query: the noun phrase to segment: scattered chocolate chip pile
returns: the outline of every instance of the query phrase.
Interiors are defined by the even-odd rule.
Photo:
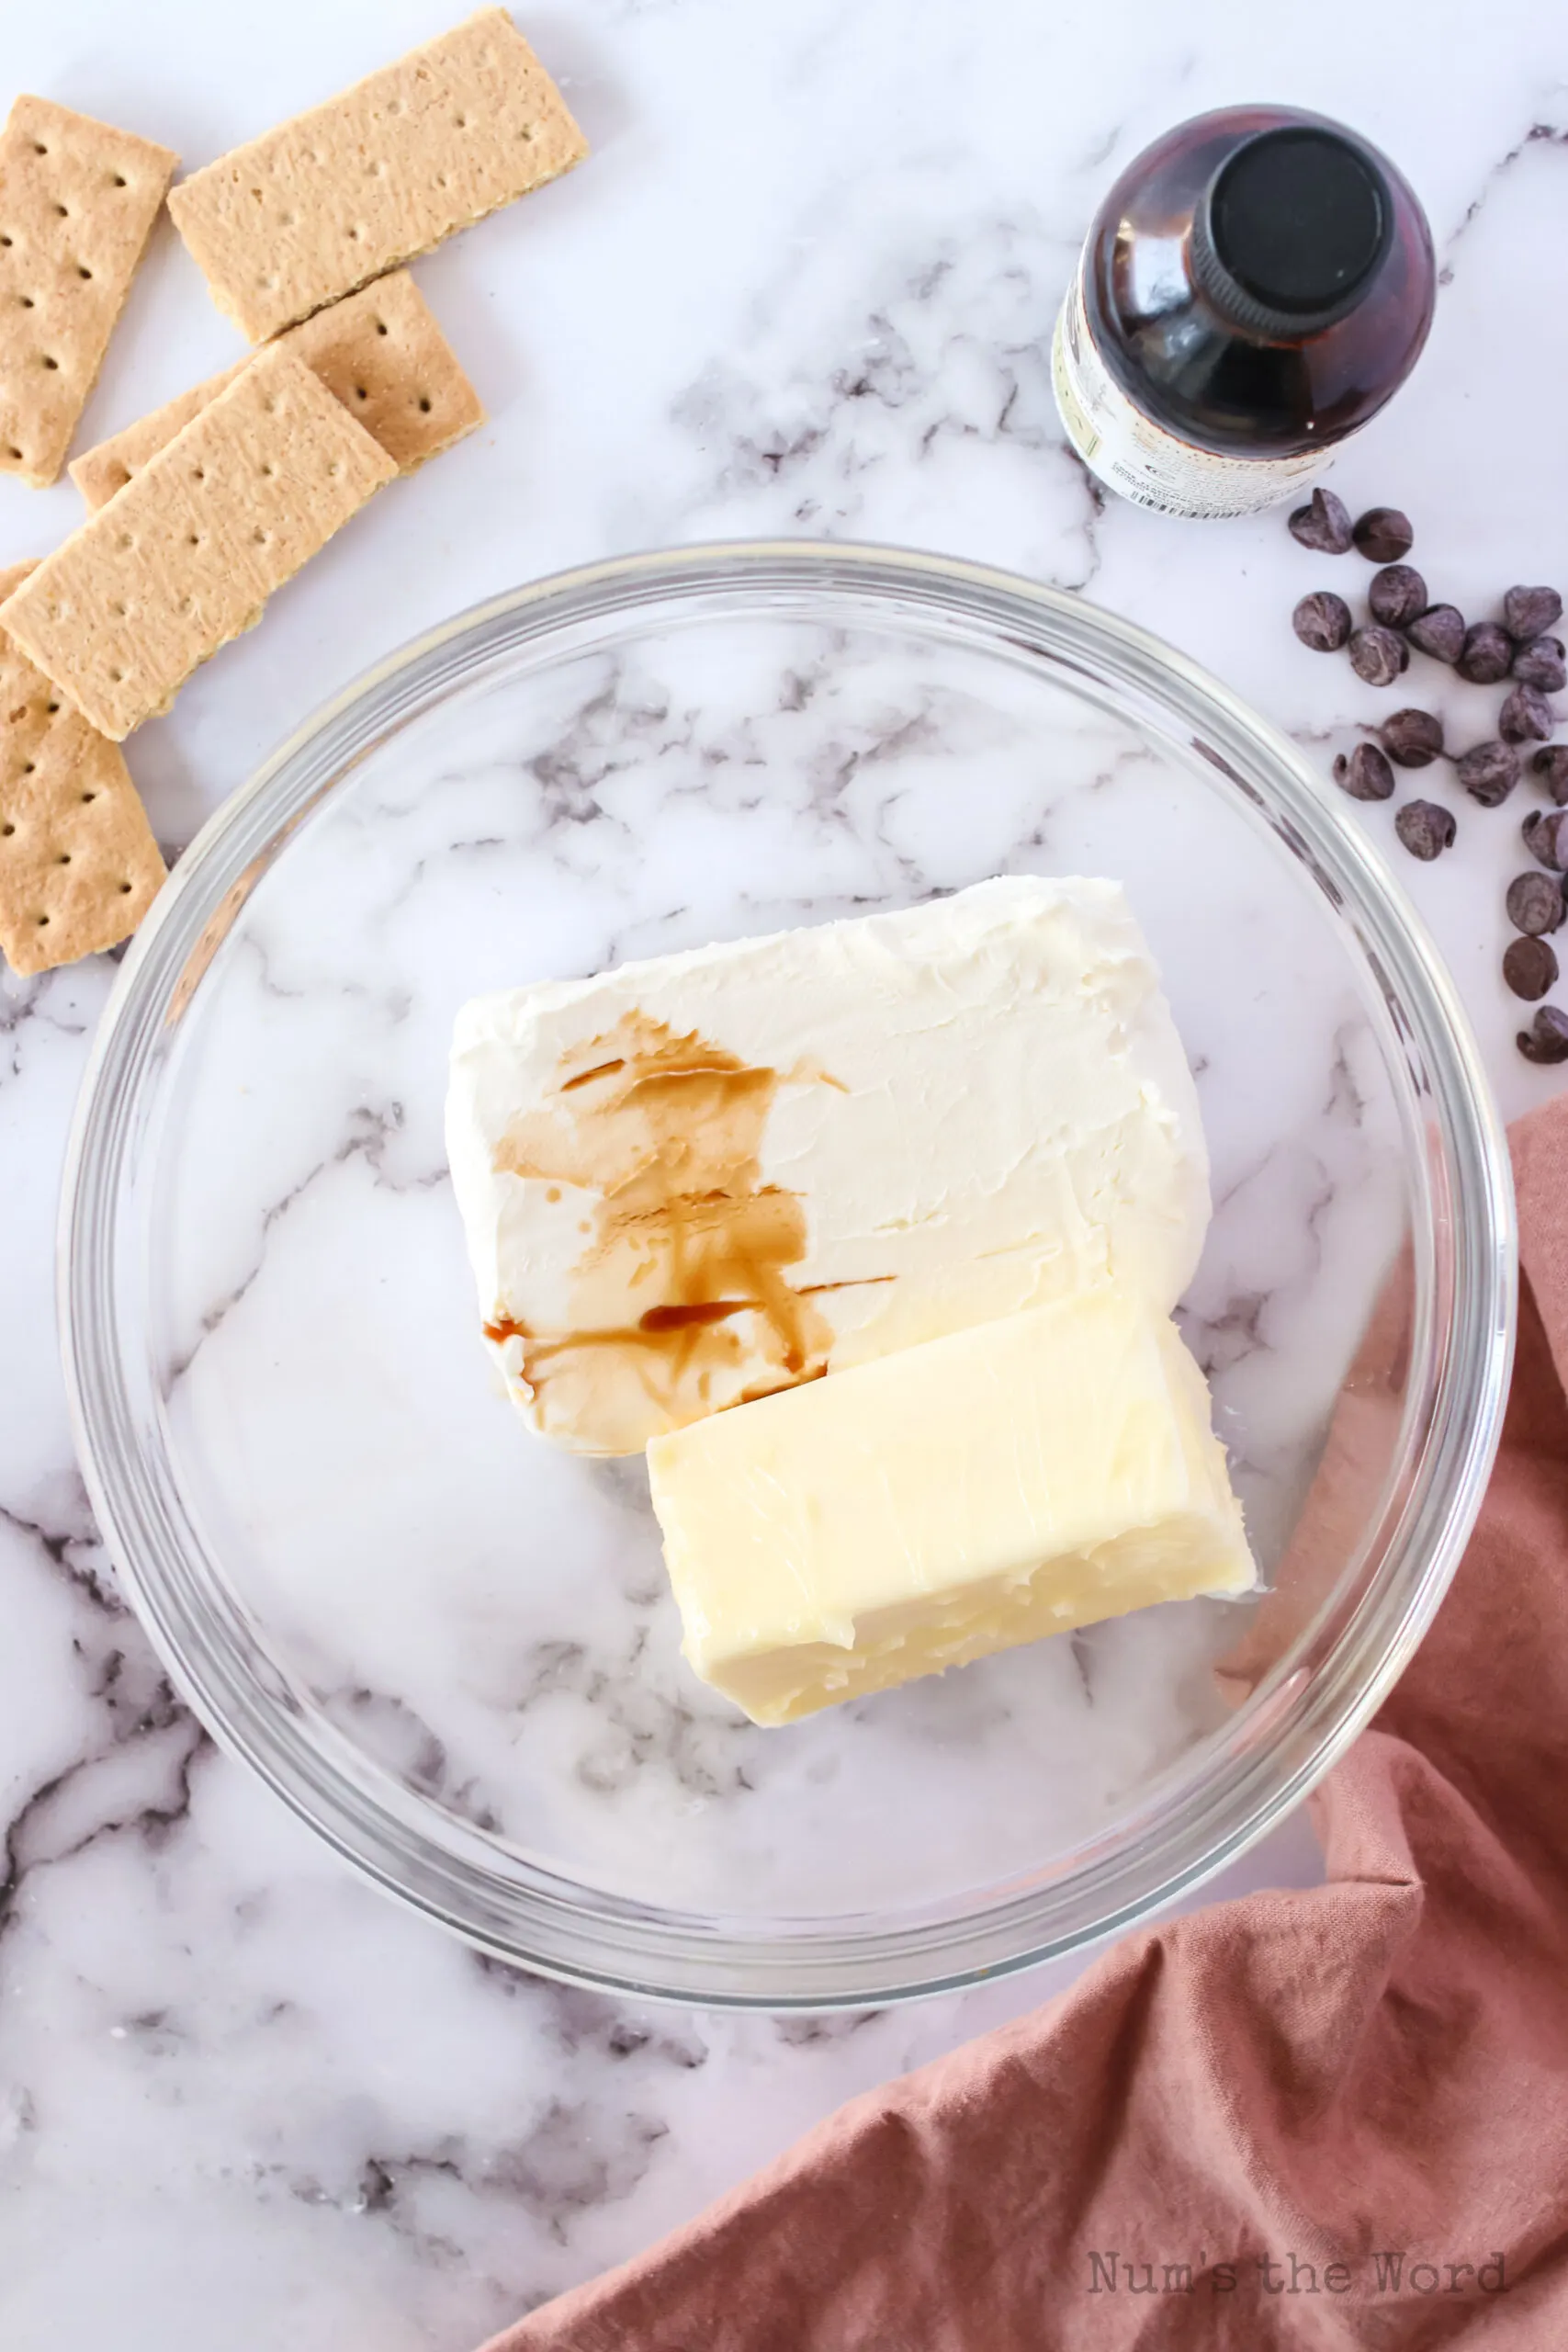
[[[1412,524],[1401,510],[1379,505],[1354,519],[1336,493],[1320,488],[1289,516],[1288,527],[1298,543],[1315,554],[1339,556],[1355,549],[1379,568],[1367,589],[1368,619],[1359,624],[1347,599],[1325,589],[1302,596],[1292,616],[1295,635],[1314,652],[1346,651],[1359,678],[1384,689],[1406,672],[1413,649],[1477,686],[1507,685],[1493,737],[1450,753],[1441,717],[1420,707],[1402,707],[1371,730],[1378,739],[1334,758],[1333,778],[1350,797],[1365,802],[1389,800],[1395,792],[1395,769],[1424,769],[1449,756],[1461,788],[1481,808],[1495,808],[1509,797],[1528,771],[1553,806],[1529,811],[1521,829],[1526,847],[1538,865],[1508,884],[1504,906],[1515,935],[1501,958],[1504,981],[1516,996],[1536,1004],[1560,979],[1559,956],[1547,938],[1568,920],[1568,745],[1551,742],[1558,720],[1549,697],[1568,686],[1568,652],[1556,631],[1564,613],[1562,595],[1547,585],[1513,585],[1503,595],[1501,616],[1470,623],[1452,604],[1430,602],[1426,578],[1405,560],[1416,541]],[[1455,843],[1455,813],[1437,800],[1412,798],[1394,812],[1395,835],[1412,856],[1431,863]],[[1568,1062],[1568,1012],[1539,1003],[1531,1028],[1517,1035],[1519,1053],[1539,1065]]]

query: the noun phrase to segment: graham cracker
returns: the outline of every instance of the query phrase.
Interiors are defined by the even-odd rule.
[[[0,949],[17,974],[31,975],[114,945],[133,932],[164,877],[165,867],[121,752],[82,717],[0,628]],[[36,567],[23,563],[0,571],[0,600],[5,600]]]
[[[250,360],[248,356],[177,396],[72,461],[68,469],[90,514],[96,513],[152,457],[237,378]]]
[[[328,101],[197,172],[170,192],[170,210],[217,303],[253,342],[260,342],[561,174],[584,159],[587,144],[551,79],[502,9],[491,7]]]
[[[0,625],[104,733],[118,741],[167,705],[190,672],[259,617],[266,600],[397,470],[392,461],[300,359],[282,348],[260,355],[108,503],[39,565],[10,599]]]
[[[401,270],[321,311],[279,337],[276,345],[303,360],[403,471],[409,473],[483,422],[485,411],[413,280]],[[90,512],[96,512],[250,364],[249,356],[186,391],[73,460],[69,469]]]
[[[178,158],[164,147],[39,97],[17,96],[0,137],[0,469],[41,488],[57,478]]]

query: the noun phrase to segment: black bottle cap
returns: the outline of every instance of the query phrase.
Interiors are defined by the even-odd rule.
[[[1295,340],[1328,325],[1350,311],[1386,252],[1393,231],[1393,198],[1375,156],[1353,139],[1334,130],[1305,125],[1263,131],[1244,142],[1223,164],[1197,208],[1193,221],[1192,266],[1195,278],[1217,311],[1237,327],[1272,339]]]

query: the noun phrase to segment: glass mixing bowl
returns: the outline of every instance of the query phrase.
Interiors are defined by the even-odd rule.
[[[180,865],[128,956],[89,1067],[65,1180],[62,1324],[84,1472],[118,1573],[173,1675],[214,1732],[360,1870],[496,1956],[585,1983],[712,2002],[777,2006],[883,2001],[1021,1965],[1127,1926],[1231,1859],[1301,1798],[1375,1706],[1433,1613],[1472,1522],[1497,1438],[1511,1351],[1514,1254],[1506,1152],[1455,991],[1396,886],[1289,744],[1179,655],[1084,602],[971,565],[881,550],[794,544],[696,548],[597,566],[498,598],[393,656],[310,722],[216,815]],[[1118,876],[1156,952],[1201,1091],[1217,1208],[1185,1316],[1272,1591],[1264,1600],[1170,1604],[767,1732],[750,1725],[683,1668],[641,1463],[568,1457],[522,1430],[491,1374],[446,1172],[441,1125],[450,1023],[468,996],[708,941],[915,901],[1003,871]]]

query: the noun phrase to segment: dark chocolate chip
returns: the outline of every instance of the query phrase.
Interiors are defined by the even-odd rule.
[[[1561,874],[1568,865],[1568,808],[1546,812],[1533,811],[1525,819],[1521,831],[1527,848],[1540,864]]]
[[[1390,759],[1402,767],[1415,769],[1428,765],[1443,752],[1443,727],[1439,718],[1419,708],[1408,707],[1393,713],[1378,729],[1380,740]]]
[[[1352,536],[1355,547],[1370,560],[1382,566],[1397,562],[1410,550],[1415,533],[1407,517],[1402,511],[1387,507],[1375,507],[1362,514],[1353,526]]]
[[[1532,771],[1540,775],[1554,802],[1560,806],[1568,805],[1568,746],[1547,746],[1536,751],[1531,761]]]
[[[1506,741],[1517,743],[1532,740],[1543,741],[1551,735],[1555,722],[1550,704],[1544,695],[1535,687],[1521,684],[1514,686],[1504,701],[1498,719],[1499,733]]]
[[[1527,935],[1537,936],[1556,931],[1563,922],[1565,908],[1562,885],[1543,871],[1531,871],[1517,876],[1507,888],[1505,907],[1513,928]]]
[[[1536,1012],[1532,1031],[1517,1033],[1517,1048],[1528,1060],[1543,1065],[1558,1064],[1568,1060],[1568,1017],[1555,1007],[1542,1006]]]
[[[1430,862],[1453,843],[1458,828],[1452,812],[1438,804],[1418,799],[1406,803],[1395,815],[1395,831],[1409,854],[1425,862]]]
[[[1457,608],[1448,604],[1440,604],[1429,607],[1406,625],[1406,633],[1410,641],[1417,650],[1448,665],[1455,664],[1462,652],[1466,635],[1466,624]]]
[[[1300,640],[1314,650],[1333,651],[1344,646],[1350,636],[1352,624],[1350,609],[1342,598],[1330,592],[1318,592],[1301,598],[1292,614],[1292,628]]]
[[[1375,619],[1390,627],[1404,628],[1427,609],[1428,600],[1426,582],[1411,566],[1395,563],[1375,573],[1368,592],[1369,605]]]
[[[1333,767],[1334,779],[1351,797],[1363,801],[1382,801],[1391,797],[1394,789],[1394,777],[1388,760],[1376,745],[1362,742],[1348,756],[1342,753],[1336,757]]]
[[[1322,488],[1314,490],[1307,504],[1291,513],[1288,528],[1300,544],[1317,553],[1344,554],[1352,545],[1352,526],[1348,509],[1335,493]]]
[[[1521,768],[1517,752],[1500,741],[1489,739],[1464,753],[1456,763],[1458,778],[1465,790],[1483,807],[1497,807],[1510,794],[1517,781]]]
[[[1568,682],[1568,664],[1562,641],[1553,636],[1542,636],[1523,644],[1515,655],[1511,673],[1517,680],[1549,694],[1561,691]]]
[[[1546,995],[1559,977],[1558,957],[1547,941],[1540,936],[1525,936],[1512,941],[1504,955],[1502,967],[1505,982],[1516,995],[1529,1001],[1536,1001]]]
[[[1495,684],[1506,676],[1512,662],[1514,651],[1512,641],[1501,627],[1492,622],[1480,622],[1467,629],[1457,664],[1459,673],[1472,684]]]
[[[1394,631],[1377,623],[1354,629],[1348,640],[1349,660],[1358,675],[1375,687],[1391,685],[1408,665],[1408,650],[1404,641]]]
[[[1563,609],[1562,599],[1556,590],[1549,586],[1514,586],[1506,592],[1504,600],[1504,623],[1510,636],[1520,641],[1529,641],[1551,629],[1562,616]]]

